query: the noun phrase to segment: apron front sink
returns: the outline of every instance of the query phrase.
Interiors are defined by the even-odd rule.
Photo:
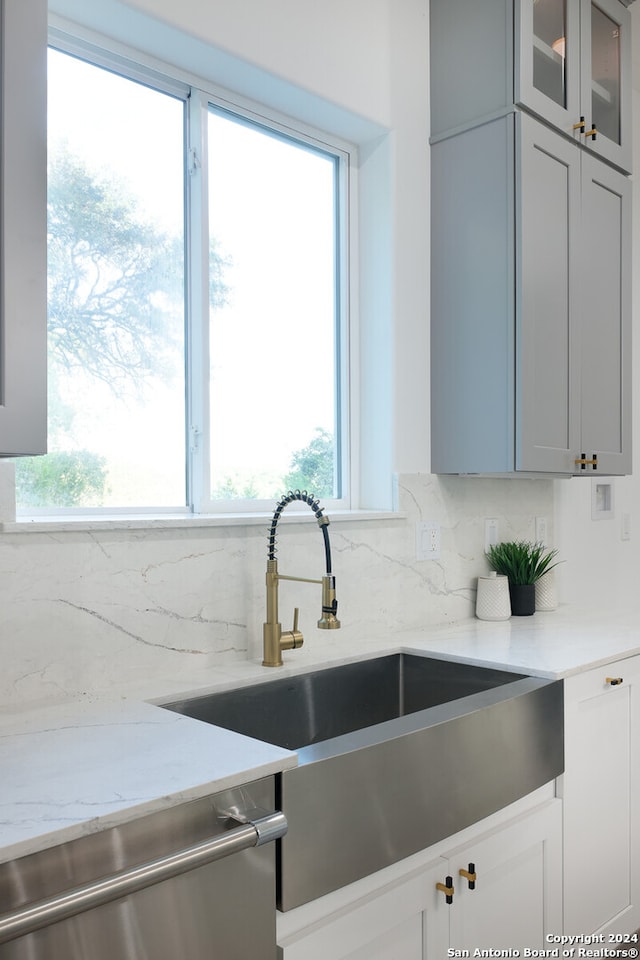
[[[166,704],[167,709],[298,752],[298,766],[278,776],[278,804],[288,819],[288,833],[278,844],[278,906],[285,911],[368,875],[458,832],[554,779],[563,769],[563,682],[408,654],[394,654]]]

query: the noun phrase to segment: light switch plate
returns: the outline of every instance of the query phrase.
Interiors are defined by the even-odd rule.
[[[484,547],[485,553],[488,552],[490,547],[498,543],[498,518],[485,518],[485,542]]]
[[[623,513],[621,520],[621,540],[626,541],[631,540],[631,513]]]

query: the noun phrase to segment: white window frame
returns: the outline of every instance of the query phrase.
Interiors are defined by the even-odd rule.
[[[336,379],[334,386],[338,419],[336,423],[338,486],[342,493],[340,498],[323,498],[322,503],[329,509],[348,509],[352,506],[350,441],[351,435],[349,392],[350,344],[350,265],[353,261],[350,226],[356,215],[354,195],[351,185],[353,148],[322,135],[301,124],[292,125],[282,119],[228,99],[215,92],[192,88],[189,101],[187,145],[190,159],[189,189],[192,195],[188,204],[191,215],[188,241],[191,247],[187,329],[191,333],[187,353],[203,358],[198,376],[191,367],[189,407],[189,496],[195,514],[262,513],[273,508],[273,500],[211,500],[209,493],[210,464],[209,397],[209,331],[208,314],[209,282],[207,257],[209,232],[207,183],[201,172],[208,168],[206,122],[210,107],[281,134],[286,139],[308,144],[312,148],[335,158],[337,162],[337,211],[338,229],[336,259],[336,318],[337,328],[335,365]],[[193,257],[196,249],[200,250],[200,257]]]
[[[281,134],[336,158],[338,166],[336,214],[338,218],[336,311],[337,329],[335,366],[338,419],[336,426],[340,498],[321,500],[327,510],[348,512],[356,507],[355,492],[359,486],[356,474],[358,459],[354,452],[354,394],[357,326],[354,314],[356,300],[357,186],[357,148],[352,144],[226,90],[157,61],[141,53],[92,35],[91,40],[68,32],[66,28],[49,27],[49,45],[184,100],[186,107],[186,242],[187,246],[186,301],[187,406],[186,451],[187,505],[147,508],[63,508],[20,511],[21,518],[42,516],[97,519],[133,515],[179,515],[201,517],[260,515],[272,511],[274,501],[253,499],[211,500],[209,490],[209,348],[208,203],[206,179],[201,172],[207,169],[207,117],[210,105]]]

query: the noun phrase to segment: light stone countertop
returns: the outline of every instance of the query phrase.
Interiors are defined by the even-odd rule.
[[[403,649],[420,651],[438,657],[554,679],[563,679],[607,663],[640,654],[640,611],[577,611],[573,606],[563,605],[554,611],[537,613],[531,617],[515,617],[503,622],[468,620],[432,630],[426,635],[415,632],[401,636]]]
[[[296,764],[296,754],[163,710],[144,699],[164,703],[183,694],[221,689],[289,676],[317,668],[401,650],[555,679],[566,678],[591,668],[640,654],[640,612],[577,613],[574,607],[564,606],[552,612],[501,622],[470,620],[367,642],[340,643],[340,630],[285,655],[285,667],[268,671],[257,662],[245,661],[204,672],[197,691],[183,691],[171,677],[126,690],[126,698],[112,701],[97,700],[0,710],[0,863],[161,809],[284,770]]]
[[[0,863],[172,806],[272,774],[296,765],[296,754],[140,702],[125,700],[116,702],[70,703],[0,715]]]

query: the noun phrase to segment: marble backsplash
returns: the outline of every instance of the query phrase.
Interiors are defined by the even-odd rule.
[[[143,682],[169,678],[186,689],[200,683],[204,671],[240,660],[261,660],[267,524],[263,526],[190,526],[135,529],[16,531],[12,525],[0,535],[0,592],[2,615],[0,630],[0,705],[53,701],[82,696],[119,696]],[[334,643],[383,637],[398,629],[417,629],[464,619],[474,614],[476,576],[488,570],[484,556],[484,518],[498,518],[500,539],[534,538],[534,517],[547,517],[549,543],[553,543],[553,482],[545,480],[508,480],[411,475],[398,478],[398,518],[331,521],[330,533],[342,630],[330,638]],[[279,528],[279,570],[296,576],[319,577],[324,571],[322,541],[311,513],[307,523],[282,521]],[[320,587],[282,582],[280,592],[280,621],[289,629],[294,605],[300,606],[300,624],[307,645],[327,643],[329,635],[314,628],[320,612]],[[422,519],[441,523],[441,560],[416,561],[415,525]]]

